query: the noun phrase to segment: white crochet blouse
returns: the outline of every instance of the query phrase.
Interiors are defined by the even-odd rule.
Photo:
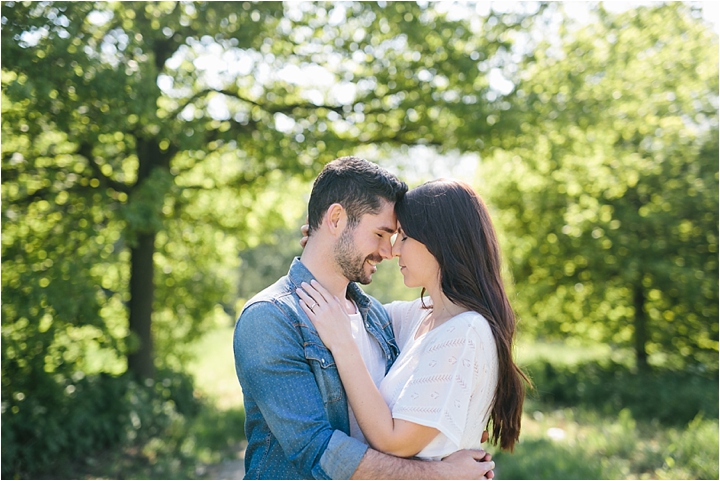
[[[459,314],[416,340],[415,335],[422,320],[431,310],[422,309],[420,299],[411,302],[397,301],[385,306],[393,323],[395,334],[401,353],[379,387],[380,391],[391,410],[393,417],[438,429],[441,433],[416,456],[425,459],[440,459],[460,449],[481,448],[480,438],[487,424],[498,380],[498,368],[497,351],[490,327],[486,319],[479,313],[470,311]],[[432,302],[426,298],[426,306]]]

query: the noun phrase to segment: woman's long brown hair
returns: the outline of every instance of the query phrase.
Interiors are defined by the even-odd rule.
[[[513,361],[512,350],[516,324],[515,316],[505,291],[501,274],[501,258],[498,240],[486,206],[470,185],[460,181],[441,179],[429,182],[409,191],[395,208],[398,219],[405,234],[422,243],[437,260],[440,266],[441,287],[444,293],[453,303],[482,314],[490,325],[497,349],[499,365],[499,376],[490,418],[492,424],[491,441],[495,444],[499,442],[502,449],[512,451],[520,433],[522,409],[525,393],[525,383],[531,384],[527,377]]]

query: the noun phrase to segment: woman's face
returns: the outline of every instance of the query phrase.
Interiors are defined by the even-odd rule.
[[[422,287],[429,289],[435,284],[439,282],[439,275],[440,267],[436,259],[422,243],[406,235],[400,224],[397,233],[392,251],[394,257],[398,257],[398,263],[406,286],[411,288]]]

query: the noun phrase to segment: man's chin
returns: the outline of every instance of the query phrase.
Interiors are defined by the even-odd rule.
[[[355,281],[356,282],[363,285],[367,285],[371,283],[372,281],[372,276],[374,272],[374,269],[373,272],[369,273],[365,272],[364,271],[362,277],[358,277]]]
[[[354,273],[355,275],[347,278],[352,282],[354,282],[363,285],[367,285],[371,283],[373,274],[377,272],[377,264],[372,264],[366,261],[365,260],[362,270],[357,269]]]
[[[360,275],[357,276],[351,281],[362,285],[367,285],[371,283],[372,281],[372,274],[370,273],[365,273],[365,272]]]

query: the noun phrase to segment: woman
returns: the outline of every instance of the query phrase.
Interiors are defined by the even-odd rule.
[[[366,439],[373,448],[396,456],[440,459],[460,449],[479,448],[482,432],[491,420],[491,442],[511,451],[519,437],[525,376],[512,360],[512,345],[515,329],[515,318],[503,286],[498,242],[486,207],[470,186],[462,182],[443,179],[429,182],[411,191],[396,206],[398,233],[393,246],[406,286],[423,288],[420,299],[409,302],[394,302],[386,306],[391,318],[401,354],[378,387],[373,383],[351,334],[349,320],[341,303],[315,281],[299,290],[301,305],[335,359],[351,407]]]

